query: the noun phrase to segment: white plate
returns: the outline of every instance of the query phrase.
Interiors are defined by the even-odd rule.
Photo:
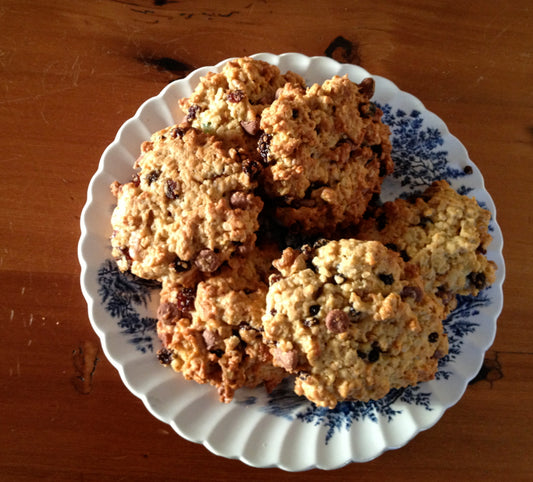
[[[446,178],[459,192],[474,196],[493,215],[490,228],[493,239],[487,256],[498,264],[497,281],[476,298],[464,297],[445,324],[450,343],[450,354],[441,361],[436,380],[403,390],[394,390],[382,400],[367,403],[347,402],[339,404],[335,410],[320,408],[295,396],[286,383],[267,396],[262,388],[240,390],[231,404],[220,404],[215,388],[186,381],[180,375],[160,365],[155,355],[160,345],[154,328],[158,294],[150,284],[119,273],[111,259],[109,237],[111,233],[110,218],[115,203],[108,186],[115,180],[126,182],[130,180],[141,143],[153,132],[182,119],[177,100],[190,94],[201,76],[221,69],[224,61],[215,66],[198,69],[186,78],[169,84],[159,95],[146,101],[120,129],[115,139],[103,154],[97,171],[89,184],[88,199],[81,216],[81,235],[78,252],[81,268],[81,287],[88,304],[90,320],[102,343],[103,349],[131,392],[142,400],[153,415],[172,426],[177,433],[191,441],[202,443],[213,453],[259,467],[278,467],[292,472],[314,468],[335,469],[348,463],[372,460],[386,450],[403,446],[419,432],[433,426],[447,409],[460,399],[470,381],[479,371],[487,348],[492,344],[503,302],[502,286],[505,274],[502,252],[503,240],[492,199],[485,189],[481,173],[468,157],[466,149],[448,130],[443,121],[427,110],[418,99],[400,90],[389,80],[375,75],[375,101],[384,111],[384,121],[391,126],[396,171],[385,182],[381,196],[384,201],[421,189],[436,179]],[[340,63],[325,57],[310,57],[293,53],[278,55],[263,53],[252,56],[279,66],[282,71],[292,70],[302,75],[308,83],[321,82],[335,75],[347,74],[352,81],[359,82],[371,75],[360,67]]]

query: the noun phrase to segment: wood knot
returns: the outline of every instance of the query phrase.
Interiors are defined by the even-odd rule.
[[[325,51],[325,55],[341,63],[361,64],[361,60],[357,43],[351,41],[341,36],[337,36],[328,46]]]

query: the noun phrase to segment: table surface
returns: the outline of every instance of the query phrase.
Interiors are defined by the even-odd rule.
[[[0,178],[0,354],[0,480],[230,480],[237,475],[255,480],[292,479],[301,476],[276,469],[257,469],[211,454],[204,446],[184,440],[167,425],[154,418],[124,386],[117,372],[100,351],[100,341],[91,328],[80,287],[77,254],[80,214],[86,199],[86,189],[102,154],[122,123],[133,115],[142,102],[197,67],[214,64],[226,58],[261,52],[300,52],[307,55],[328,55],[340,61],[358,64],[374,74],[385,76],[423,101],[428,109],[440,116],[465,146],[481,171],[498,210],[498,221],[504,233],[507,276],[504,288],[505,301],[494,344],[487,353],[481,374],[456,406],[448,410],[436,426],[416,436],[409,444],[365,464],[352,464],[334,471],[313,470],[304,474],[308,480],[383,479],[461,479],[516,480],[533,478],[531,410],[533,403],[533,310],[529,303],[533,271],[532,201],[533,148],[533,9],[530,1],[407,1],[387,2],[259,1],[251,0],[218,2],[125,0],[61,1],[3,0],[0,4],[0,120],[2,127],[2,168],[6,171]],[[82,351],[97,357],[95,372],[82,383],[80,377],[88,368],[79,357]]]

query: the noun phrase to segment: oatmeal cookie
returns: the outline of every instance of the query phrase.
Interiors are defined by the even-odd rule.
[[[226,62],[220,73],[210,72],[203,77],[190,97],[180,100],[179,104],[186,116],[186,121],[190,122],[196,128],[215,135],[221,139],[225,139],[244,148],[248,148],[248,154],[255,153],[261,113],[263,109],[272,103],[278,90],[288,82],[298,85],[304,85],[304,80],[297,74],[290,72],[282,75],[278,67],[259,60],[245,57]]]
[[[330,241],[316,248],[286,249],[280,259],[274,262],[280,273],[272,276],[263,321],[266,341],[270,342],[275,364],[296,375],[295,392],[306,397],[317,405],[333,408],[339,402],[345,400],[366,401],[383,397],[393,388],[403,387],[432,379],[436,373],[438,359],[446,354],[448,349],[447,339],[442,326],[443,308],[434,295],[426,293],[416,268],[404,262],[398,254],[377,241],[342,240]]]
[[[231,401],[237,388],[254,387],[263,383],[269,392],[287,375],[285,369],[273,366],[271,353],[263,340],[262,316],[264,312],[268,276],[271,272],[271,260],[280,253],[272,248],[256,249],[245,258],[234,257],[217,274],[207,277],[195,286],[186,287],[164,280],[158,312],[157,330],[164,347],[158,355],[161,362],[182,373],[185,378],[201,383],[208,383],[218,388],[220,400],[224,402]]]
[[[288,83],[279,92],[276,100],[262,112],[260,125],[262,132],[258,147],[266,166],[263,171],[266,194],[277,204],[276,216],[283,225],[297,227],[304,232],[315,233],[358,222],[374,194],[379,193],[384,176],[393,171],[389,128],[381,122],[382,111],[370,101],[374,90],[374,79],[368,78],[358,85],[350,81],[347,76],[336,76],[320,85],[316,84],[306,89],[299,85]]]
[[[175,125],[153,135],[150,141],[143,144],[143,153],[135,164],[139,171],[135,180],[122,185],[114,183],[113,190],[117,197],[117,205],[112,216],[113,233],[111,241],[114,255],[121,270],[130,269],[132,273],[143,278],[160,280],[166,276],[180,277],[191,272],[214,273],[233,253],[250,249],[254,245],[256,237],[255,233],[259,226],[258,216],[263,206],[262,199],[254,194],[255,183],[245,171],[234,148],[226,149],[220,141],[209,135],[190,128],[184,129]]]
[[[494,262],[488,260],[485,255],[492,238],[488,231],[491,213],[479,206],[475,199],[459,194],[445,181],[435,181],[421,196],[407,200],[400,199],[386,203],[360,224],[357,237],[361,239],[380,241],[400,253],[403,258],[417,265],[425,282],[425,289],[437,293],[448,306],[448,311],[455,308],[455,295],[477,295],[479,291],[494,282],[496,266]]]

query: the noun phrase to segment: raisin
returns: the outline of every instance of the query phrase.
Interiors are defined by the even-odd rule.
[[[177,190],[177,182],[171,179],[167,179],[166,182],[165,189],[165,193],[166,197],[172,200],[176,199],[180,196]]]
[[[303,321],[303,325],[310,328],[310,327],[314,326],[319,323],[319,320],[315,317],[311,317],[313,318],[308,318]]]
[[[393,251],[398,252],[399,250],[398,246],[394,243],[386,243],[385,246],[389,249]]]
[[[437,332],[433,332],[428,335],[428,341],[431,343],[436,343],[438,340],[439,336]]]
[[[170,137],[173,139],[175,139],[179,137],[180,139],[183,138],[184,134],[185,134],[185,130],[179,127],[175,127],[170,130]]]
[[[194,104],[189,107],[186,119],[188,122],[192,122],[197,116],[197,114],[200,110],[200,106],[196,104]]]
[[[381,213],[376,219],[376,224],[378,231],[382,231],[387,226],[388,222],[387,217],[385,213]]]
[[[486,277],[484,273],[482,272],[473,272],[468,275],[468,279],[475,288],[479,290],[483,289],[486,285]]]
[[[182,260],[179,258],[175,258],[177,259],[173,262],[173,266],[176,272],[183,272],[189,270],[191,266],[189,262],[187,261]]]
[[[383,150],[382,145],[378,144],[376,144],[371,146],[371,149],[374,154],[376,154],[377,157],[381,157]]]
[[[380,356],[380,351],[378,347],[374,347],[369,353],[368,356],[368,360],[370,363],[374,363],[378,361]]]
[[[350,307],[348,311],[348,314],[351,322],[355,322],[359,321],[362,313],[357,310],[353,307]]]
[[[135,187],[138,187],[140,184],[140,179],[138,174],[136,173],[132,175],[132,182]]]
[[[233,103],[237,103],[241,101],[245,96],[244,92],[239,89],[235,89],[237,90],[230,91],[227,95],[227,101]]]
[[[150,185],[158,179],[161,173],[161,171],[159,170],[152,170],[145,178],[147,183]]]
[[[242,164],[242,169],[244,173],[248,175],[251,179],[255,178],[259,172],[261,168],[261,165],[255,160],[249,159],[245,159]]]
[[[194,288],[184,288],[177,292],[176,303],[177,307],[180,311],[184,313],[188,313],[194,309],[194,303],[196,294]]]
[[[426,227],[429,223],[433,223],[433,221],[430,217],[424,216],[422,217],[421,217],[419,222],[419,226],[424,227]]]
[[[392,274],[383,274],[383,273],[378,275],[379,279],[386,285],[392,285],[394,282],[394,278]]]
[[[401,258],[406,262],[410,261],[410,259],[411,259],[406,250],[401,250],[399,254],[400,254]]]
[[[268,165],[269,161],[269,154],[270,142],[273,135],[262,133],[259,139],[257,149],[265,165]]]
[[[312,316],[316,316],[319,312],[321,307],[319,307],[321,306],[317,304],[315,305],[310,306],[309,311],[310,315]]]
[[[161,348],[157,353],[157,357],[160,363],[164,365],[168,365],[172,362],[173,354],[172,350],[165,348]]]
[[[368,77],[364,79],[357,85],[360,94],[368,99],[369,99],[374,95],[375,85],[374,79],[370,77]]]

